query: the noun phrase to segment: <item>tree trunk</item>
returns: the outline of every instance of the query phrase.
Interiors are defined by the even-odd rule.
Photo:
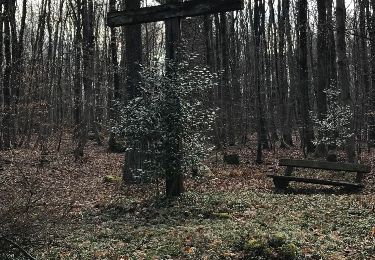
[[[286,22],[288,18],[289,14],[289,0],[282,0],[282,4],[280,7],[280,0],[279,3],[279,35],[278,53],[279,57],[278,62],[278,68],[279,78],[278,82],[279,104],[280,119],[279,123],[281,132],[281,140],[280,144],[281,148],[293,145],[291,125],[289,117],[288,108],[291,97],[289,92],[290,88],[287,77],[287,63],[285,49]]]
[[[254,46],[255,64],[259,64],[255,68],[255,78],[256,96],[257,118],[257,140],[258,146],[256,162],[259,163],[263,162],[262,155],[262,149],[268,149],[268,142],[267,133],[265,125],[266,125],[264,112],[263,101],[264,100],[262,92],[262,81],[264,74],[264,68],[261,50],[265,51],[266,47],[261,45],[265,42],[260,40],[264,37],[265,27],[265,8],[263,0],[256,0],[254,4],[254,17],[253,26],[255,42]]]
[[[298,109],[297,102],[297,93],[298,77],[297,62],[295,53],[293,48],[293,44],[291,28],[290,17],[290,0],[283,0],[283,8],[285,8],[285,16],[286,16],[285,20],[286,32],[287,54],[287,62],[288,70],[290,77],[290,85],[288,105],[287,109],[288,109],[287,123],[292,132],[293,125],[293,121],[296,117]],[[292,134],[288,143],[289,143],[293,146]]]
[[[112,65],[111,71],[112,75],[113,95],[109,95],[109,115],[110,123],[117,122],[118,116],[116,109],[115,104],[121,100],[120,91],[120,79],[118,59],[117,44],[117,31],[115,27],[111,27],[110,32],[111,33],[110,40],[111,59]],[[118,143],[117,143],[115,134],[111,132],[108,143],[110,151],[117,152],[121,150]],[[109,11],[115,11],[115,4],[116,0],[110,0],[109,7]]]
[[[229,130],[234,132],[230,137],[233,145],[237,143],[237,139],[242,133],[242,104],[241,81],[240,83],[241,75],[241,69],[239,65],[241,64],[240,47],[240,41],[238,31],[236,34],[236,29],[239,30],[240,28],[238,22],[239,18],[233,14],[228,16],[230,19],[229,47],[230,51],[229,51],[231,59],[229,59],[230,67],[230,79],[231,85],[230,89],[231,97],[230,105],[232,121],[232,125]]]
[[[20,89],[22,85],[22,78],[24,66],[23,62],[24,38],[25,27],[26,23],[27,5],[27,0],[23,0],[22,7],[22,13],[20,26],[18,39],[17,36],[16,13],[16,6],[12,6],[11,25],[12,29],[13,53],[14,83],[13,82],[14,88],[14,109],[13,107],[14,115],[14,131],[13,131],[15,135],[17,134],[19,129],[18,124],[19,105],[20,97]],[[16,140],[17,135],[14,139]]]
[[[205,15],[203,19],[204,23],[204,28],[203,32],[204,32],[205,41],[206,53],[205,52],[206,59],[206,63],[210,70],[212,70],[214,67],[214,61],[212,45],[213,46],[212,26],[212,20],[211,16],[207,15],[206,17]]]
[[[133,99],[139,96],[139,88],[140,74],[142,58],[142,42],[141,25],[133,25],[125,27],[126,62],[127,75],[126,88],[126,97],[128,101]],[[138,149],[143,146],[139,143],[139,147],[130,147],[130,149],[127,149],[125,156],[125,161],[123,169],[123,182],[132,182],[133,180],[135,170],[142,168],[142,165],[138,165],[141,160],[142,154]],[[136,9],[140,8],[140,0],[125,0],[127,10],[128,9]]]
[[[369,32],[370,38],[371,40],[370,45],[371,51],[370,49],[371,65],[371,87],[370,94],[371,92],[370,105],[370,109],[371,115],[369,123],[369,131],[368,138],[371,144],[370,146],[374,146],[375,144],[375,0],[371,0],[372,13],[369,24],[370,29]]]
[[[303,143],[303,147],[307,153],[313,153],[315,148],[313,142],[314,138],[314,134],[311,121],[310,114],[310,106],[309,91],[310,87],[309,78],[308,64],[307,29],[308,27],[307,10],[308,5],[307,0],[298,0],[298,15],[297,19],[298,35],[298,45],[299,57],[298,61],[299,67],[299,89],[301,100],[300,107],[302,119],[302,134],[301,138]]]
[[[229,56],[227,24],[227,15],[224,13],[220,13],[220,27],[221,51],[223,70],[222,79],[223,89],[222,104],[225,105],[221,108],[225,111],[222,111],[225,130],[225,143],[231,146],[235,145],[235,135],[233,125],[233,115],[232,111],[233,107],[232,101],[231,88],[229,80]]]
[[[3,131],[3,149],[10,149],[12,146],[11,133],[12,125],[11,127],[12,122],[11,117],[12,113],[11,104],[11,81],[12,69],[11,38],[10,23],[9,19],[10,15],[10,7],[9,2],[4,4],[5,8],[4,9],[5,18],[3,19],[4,27],[4,46],[5,62],[5,66],[3,78],[3,91],[4,113],[2,125]]]
[[[317,77],[315,90],[317,106],[317,112],[318,120],[321,121],[325,120],[327,115],[327,97],[326,92],[329,88],[330,77],[328,69],[328,59],[327,30],[328,26],[327,19],[326,0],[317,0],[318,16],[317,48]],[[319,158],[325,158],[327,153],[326,144],[320,142],[317,146],[315,152],[315,156]],[[324,133],[318,132],[319,139],[323,138]]]
[[[181,106],[179,98],[173,89],[168,89],[166,99],[168,103],[166,106],[167,108],[164,114],[166,116],[165,121],[168,135],[166,139],[166,159],[165,163],[166,175],[166,195],[169,197],[180,196],[184,191],[183,181],[181,145],[182,145],[181,136]],[[167,61],[171,62],[167,67],[167,76],[173,78],[175,75],[174,66],[173,62],[178,62],[178,45],[180,44],[181,34],[181,27],[180,18],[174,18],[166,21],[166,57]],[[179,0],[167,0],[167,3],[179,2]]]
[[[75,15],[75,38],[74,42],[75,60],[74,83],[74,95],[73,114],[75,131],[74,132],[74,137],[75,139],[79,137],[79,130],[81,119],[82,94],[81,87],[81,70],[82,40],[82,30],[81,11],[82,7],[81,0],[76,0],[76,11],[73,11],[75,7],[71,6],[72,10]]]
[[[328,0],[326,1],[327,9],[327,27],[328,25],[327,32],[327,46],[328,54],[327,52],[328,58],[329,66],[328,70],[330,75],[329,76],[330,79],[329,86],[335,89],[337,88],[337,74],[336,53],[336,48],[334,31],[335,31],[334,27],[333,10],[333,0]]]
[[[270,10],[268,29],[267,32],[268,44],[265,50],[266,61],[265,64],[266,69],[265,76],[266,96],[268,96],[268,118],[271,144],[273,144],[280,139],[282,143],[282,141],[279,137],[277,131],[281,127],[277,128],[276,118],[275,115],[281,115],[280,90],[280,62],[281,57],[279,54],[278,44],[280,42],[277,36],[277,25],[276,27],[274,4],[272,0],[268,0],[269,11]],[[281,125],[280,120],[277,125],[279,126]]]
[[[362,117],[365,120],[361,120],[361,122],[357,122],[360,120],[357,120],[358,116],[354,116],[355,120],[354,124],[355,128],[360,128],[355,132],[359,133],[360,129],[364,129],[368,128],[368,126],[371,120],[371,116],[369,112],[370,110],[370,98],[371,96],[367,94],[370,93],[370,86],[371,82],[370,75],[370,69],[368,51],[368,39],[366,39],[367,35],[366,24],[366,9],[368,9],[368,0],[361,0],[358,2],[359,8],[359,34],[362,36],[359,38],[360,46],[360,61],[359,59],[360,67],[360,81],[361,91],[363,94],[361,105]]]
[[[93,121],[94,115],[93,99],[92,95],[93,91],[94,67],[93,61],[95,44],[94,41],[94,11],[93,0],[83,0],[82,3],[81,13],[83,34],[82,43],[83,65],[83,77],[82,81],[83,85],[84,93],[82,105],[82,115],[79,126],[79,136],[78,143],[76,147],[75,152],[76,159],[83,156],[84,152],[84,148],[87,142],[88,138],[88,132],[95,126]]]
[[[345,37],[346,29],[346,13],[345,0],[336,0],[336,23],[337,31],[337,56],[338,78],[338,85],[341,90],[341,99],[342,105],[347,106],[352,106],[352,100],[350,90],[350,77],[347,58],[346,53],[346,41]],[[353,134],[346,142],[347,161],[351,162],[355,162],[355,137]],[[348,127],[353,129],[353,117],[350,124]]]

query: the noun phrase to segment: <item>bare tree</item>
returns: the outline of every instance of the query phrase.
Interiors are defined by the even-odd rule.
[[[370,111],[369,134],[368,138],[372,146],[375,142],[375,0],[371,0],[371,4],[372,12],[371,16],[369,16],[369,33],[371,41],[370,44],[370,48],[371,80],[371,87],[372,87],[370,91],[371,95],[370,104]]]
[[[3,77],[3,95],[4,109],[3,126],[2,124],[3,132],[3,148],[7,149],[11,148],[12,144],[12,114],[11,101],[12,103],[11,96],[11,85],[12,65],[11,42],[10,20],[11,14],[11,10],[10,1],[4,3],[3,19],[4,29],[4,35],[3,33],[4,42],[5,67]]]
[[[142,42],[141,25],[130,25],[125,28],[126,61],[127,75],[126,90],[126,94],[127,100],[131,100],[139,96],[139,92],[140,72],[142,60]],[[136,169],[142,169],[142,157],[141,153],[142,147],[142,143],[137,147],[131,147],[131,149],[127,149],[125,156],[125,162],[123,170],[123,179],[125,182],[129,182],[133,181],[133,176]],[[125,0],[126,8],[131,9],[135,9],[140,8],[140,0]]]
[[[327,114],[327,97],[326,92],[329,88],[330,78],[328,68],[328,47],[327,38],[328,32],[327,9],[326,0],[317,0],[318,16],[317,48],[317,77],[315,91],[316,96],[317,110],[318,120],[322,121],[326,118]],[[319,143],[316,148],[315,155],[318,157],[325,157],[327,152],[326,145],[323,143]],[[325,133],[318,133],[319,136],[321,136]]]
[[[121,100],[120,89],[120,70],[118,61],[117,32],[116,28],[112,27],[110,30],[111,35],[110,38],[110,43],[112,68],[111,69],[112,76],[113,92],[109,96],[109,116],[110,120],[116,121],[117,119],[116,107],[115,104]],[[110,151],[119,151],[118,146],[115,136],[116,135],[111,131],[108,143]],[[109,11],[115,11],[116,1],[114,0],[110,0],[109,7]]]
[[[308,23],[307,14],[308,4],[307,0],[299,0],[297,4],[298,6],[298,15],[297,19],[298,31],[298,54],[299,76],[299,90],[301,99],[300,106],[302,121],[302,141],[304,150],[308,153],[312,153],[315,148],[313,143],[314,137],[314,133],[312,127],[312,123],[310,115],[311,106],[310,105],[309,92],[310,84],[309,80],[308,59],[307,33]]]
[[[337,30],[336,34],[337,40],[337,55],[338,77],[338,85],[341,90],[341,101],[343,105],[352,106],[352,100],[350,90],[350,76],[348,67],[348,63],[346,53],[347,52],[345,35],[346,29],[345,21],[346,23],[346,9],[344,0],[336,0],[336,23]],[[354,162],[356,154],[355,153],[355,136],[353,135],[349,138],[348,138],[346,146],[347,158],[349,162]],[[350,126],[347,126],[353,129],[353,119]]]

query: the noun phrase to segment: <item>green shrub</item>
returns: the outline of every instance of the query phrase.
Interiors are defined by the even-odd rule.
[[[280,247],[284,244],[285,244],[287,240],[287,236],[283,233],[278,233],[271,235],[268,241],[268,242],[270,246],[275,248]]]
[[[282,259],[283,260],[292,260],[297,259],[298,255],[298,247],[294,244],[289,242],[287,236],[282,233],[277,233],[271,235],[266,238],[252,238],[246,241],[243,246],[245,258],[243,259],[263,259],[272,260],[270,259],[278,260]]]
[[[120,183],[122,180],[122,178],[118,176],[116,176],[108,175],[104,177],[103,182],[106,183]]]
[[[120,114],[118,124],[112,128],[112,133],[123,137],[126,151],[135,151],[143,154],[145,159],[140,169],[133,169],[134,176],[138,176],[142,179],[150,179],[162,177],[172,165],[169,154],[171,144],[178,141],[179,150],[174,151],[176,157],[181,159],[183,173],[188,174],[194,166],[199,164],[206,159],[212,149],[211,133],[213,129],[216,117],[216,108],[209,102],[212,91],[217,84],[217,76],[211,73],[208,68],[194,65],[195,57],[182,53],[183,61],[176,63],[171,61],[167,62],[167,69],[173,71],[173,76],[161,72],[160,68],[164,67],[164,63],[157,63],[147,68],[142,68],[140,85],[138,97],[124,104],[120,104]],[[181,140],[175,140],[177,135]]]
[[[267,241],[262,239],[251,239],[247,241],[246,240],[244,247],[245,255],[245,259],[264,259],[264,257],[268,257],[272,255],[272,251],[270,247],[268,245]]]
[[[293,260],[297,258],[298,254],[298,249],[296,245],[292,243],[288,243],[281,246],[279,253],[280,259],[289,260]]]

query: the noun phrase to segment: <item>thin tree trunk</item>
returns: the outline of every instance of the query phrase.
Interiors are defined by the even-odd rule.
[[[254,33],[255,43],[254,47],[255,63],[258,64],[255,68],[255,78],[256,96],[257,118],[257,155],[256,162],[261,164],[263,160],[262,155],[262,149],[268,148],[268,141],[267,134],[265,126],[265,121],[263,104],[262,91],[262,75],[264,75],[264,70],[263,61],[261,55],[261,43],[262,35],[264,38],[265,27],[264,29],[265,24],[264,19],[265,11],[264,4],[263,0],[256,0],[254,4],[254,28],[253,26]],[[264,48],[266,47],[262,46]]]
[[[371,69],[371,87],[370,94],[371,92],[370,105],[370,109],[371,111],[375,111],[375,0],[371,0],[372,14],[369,23],[370,30],[369,31],[370,38],[371,40],[370,45]],[[369,132],[368,137],[370,144],[369,146],[374,146],[375,144],[375,114],[373,113],[372,112],[370,119],[369,124]]]
[[[361,0],[358,2],[359,8],[359,34],[362,36],[359,38],[360,44],[360,81],[361,91],[363,94],[363,102],[361,102],[361,105],[363,113],[360,117],[364,119],[361,122],[355,123],[355,128],[360,128],[356,132],[361,133],[360,129],[364,129],[368,128],[368,125],[371,120],[371,118],[368,112],[370,109],[370,95],[367,94],[370,92],[371,77],[370,79],[370,67],[368,57],[368,46],[366,36],[367,38],[366,21],[366,9],[368,9],[368,0]],[[356,115],[355,118],[359,118]]]
[[[82,93],[81,88],[81,70],[82,36],[82,30],[81,11],[82,7],[81,0],[76,0],[76,11],[74,11],[75,7],[71,6],[73,12],[75,17],[75,38],[74,42],[75,60],[74,84],[74,99],[73,110],[74,110],[73,114],[75,131],[74,132],[74,137],[77,138],[79,137],[79,128],[81,120]]]
[[[329,68],[328,70],[330,74],[329,76],[330,78],[329,86],[336,90],[337,84],[337,74],[336,53],[336,48],[334,31],[333,6],[333,0],[328,0],[326,1],[327,7],[327,27],[328,25],[327,31],[328,35],[327,36],[327,42],[328,48],[327,46],[328,54]]]
[[[125,28],[126,61],[127,76],[126,89],[127,101],[131,100],[139,96],[139,87],[138,83],[140,80],[140,74],[142,58],[142,42],[141,25],[132,25]],[[128,148],[125,154],[125,163],[123,169],[123,182],[133,182],[134,172],[138,169],[142,169],[142,152],[138,150],[143,146],[139,143],[138,147],[132,147]],[[125,0],[127,10],[128,9],[136,9],[140,8],[140,0]]]
[[[235,135],[233,126],[232,101],[231,88],[229,80],[229,52],[228,43],[227,20],[227,15],[224,13],[220,13],[220,29],[221,49],[222,53],[221,54],[222,58],[223,72],[222,78],[223,90],[222,103],[225,105],[221,108],[224,110],[223,113],[225,130],[225,143],[231,146],[235,145]]]
[[[4,19],[4,13],[3,6],[4,5],[0,4],[0,68],[4,67],[3,66],[4,51],[3,53],[4,45]],[[3,150],[4,146],[4,142],[5,126],[3,122],[4,118],[2,116],[1,120],[0,137],[0,150]],[[4,114],[5,114],[4,103],[4,96],[2,96],[3,98],[0,99],[0,111]],[[3,71],[4,70],[0,69],[0,78],[3,79]],[[1,85],[0,86],[3,92],[3,81],[0,81]],[[4,91],[3,94],[4,95]]]
[[[182,147],[181,134],[181,106],[179,98],[173,89],[167,89],[166,100],[170,103],[166,105],[167,109],[164,113],[167,115],[166,122],[168,137],[165,145],[167,149],[166,154],[165,168],[166,170],[166,195],[169,197],[180,196],[184,191],[182,165],[182,156],[181,152]],[[180,43],[181,37],[180,18],[175,18],[166,21],[166,60],[173,62],[178,62],[178,46]],[[174,68],[167,66],[167,73],[170,78],[171,77],[175,76]],[[181,0],[167,0],[167,3],[175,3]]]
[[[317,0],[318,16],[318,22],[317,45],[317,77],[315,90],[317,106],[317,112],[318,120],[321,121],[325,120],[327,115],[327,97],[326,92],[329,88],[330,77],[328,69],[328,53],[327,34],[328,24],[327,19],[326,0]],[[324,143],[320,142],[317,146],[315,152],[315,156],[321,158],[325,158],[327,153],[327,149]],[[319,139],[323,138],[324,133],[318,132]]]
[[[209,67],[211,71],[214,67],[213,49],[212,48],[213,44],[212,27],[212,20],[211,16],[204,16],[203,20],[204,22],[204,31],[203,29],[205,39],[206,55],[206,63],[208,67]]]
[[[110,40],[110,44],[112,68],[111,67],[112,77],[113,91],[113,95],[110,95],[109,100],[109,116],[111,123],[117,121],[116,104],[118,102],[121,100],[120,91],[120,79],[118,59],[117,48],[117,31],[115,27],[111,27],[110,32],[111,33]],[[111,132],[108,143],[110,151],[120,151],[118,143],[117,143],[115,134]],[[109,11],[115,11],[115,0],[110,0],[110,6]]]
[[[10,23],[9,19],[10,15],[10,10],[9,3],[4,3],[5,9],[4,7],[5,18],[3,19],[4,25],[4,46],[5,62],[5,66],[3,78],[3,95],[4,105],[3,130],[3,149],[10,149],[12,145],[11,134],[11,116],[12,112],[11,105],[11,84],[10,86],[11,80],[12,67],[11,48],[11,38]]]
[[[288,108],[290,100],[290,94],[288,94],[290,88],[287,77],[287,63],[285,50],[286,40],[285,42],[286,28],[286,22],[288,18],[289,14],[289,0],[282,0],[281,7],[279,2],[279,38],[278,53],[279,57],[278,61],[279,73],[278,87],[279,97],[279,107],[280,114],[279,118],[280,120],[281,136],[281,140],[280,144],[281,148],[293,145],[291,125],[289,121],[289,113]]]
[[[294,52],[291,28],[290,19],[290,0],[283,0],[283,10],[285,7],[285,23],[286,29],[287,59],[288,72],[290,78],[288,107],[287,108],[288,112],[287,121],[288,128],[290,128],[292,132],[293,127],[293,119],[296,119],[298,109],[297,102],[297,94],[298,74],[296,56]],[[289,144],[293,145],[292,133],[291,132],[290,140]]]
[[[352,100],[350,90],[350,76],[348,67],[348,63],[346,53],[346,41],[345,37],[346,27],[346,13],[345,0],[336,0],[336,8],[337,46],[337,55],[338,77],[338,85],[341,90],[341,99],[342,105],[347,106],[352,106]],[[353,134],[346,142],[347,161],[354,162],[356,157],[355,150],[355,137]],[[352,121],[348,127],[353,130],[353,117]]]
[[[313,143],[314,137],[310,115],[310,106],[309,93],[310,85],[309,81],[308,60],[307,34],[308,24],[307,13],[308,5],[307,0],[298,0],[298,15],[297,19],[298,31],[298,45],[299,57],[298,61],[299,67],[299,89],[301,97],[301,101],[300,105],[302,120],[302,137],[303,147],[307,153],[313,153],[315,148]]]

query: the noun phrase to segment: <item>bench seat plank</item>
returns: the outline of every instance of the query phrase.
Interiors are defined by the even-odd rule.
[[[319,169],[328,170],[339,171],[356,172],[367,173],[371,172],[371,168],[370,167],[366,165],[356,164],[344,163],[340,163],[321,161],[300,160],[288,159],[281,159],[279,162],[279,166],[288,166],[304,168]]]
[[[362,184],[358,183],[352,183],[348,182],[336,181],[317,179],[307,178],[302,177],[290,176],[284,176],[268,174],[267,176],[272,178],[277,181],[279,180],[288,182],[291,181],[307,183],[317,184],[335,186],[344,186],[350,188],[361,188],[365,187]]]

